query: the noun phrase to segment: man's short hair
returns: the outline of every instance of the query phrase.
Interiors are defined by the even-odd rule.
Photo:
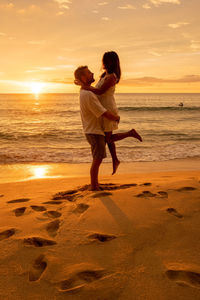
[[[88,69],[88,66],[81,66],[79,67],[75,70],[74,75],[75,79],[80,80],[81,80],[81,76],[84,75],[84,71],[87,67]]]

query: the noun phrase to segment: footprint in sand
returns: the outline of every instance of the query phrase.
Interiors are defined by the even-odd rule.
[[[149,182],[145,182],[145,183],[139,185],[142,186],[151,186],[153,184]]]
[[[35,281],[39,280],[41,276],[45,270],[47,266],[47,261],[46,263],[44,255],[40,255],[34,262],[34,263],[31,270],[30,269],[29,276],[29,281]]]
[[[52,218],[59,218],[62,214],[60,212],[56,211],[51,210],[53,211],[46,211],[44,214],[44,215],[49,217]]]
[[[8,201],[7,203],[18,203],[30,201],[30,199],[28,198],[20,198],[22,199],[17,199]]]
[[[21,207],[19,208],[15,208],[17,209],[13,210],[16,216],[17,217],[22,216],[24,213],[27,207]]]
[[[92,198],[97,198],[104,197],[112,195],[112,193],[108,192],[97,192],[99,193],[94,193],[96,194],[92,195]]]
[[[27,245],[38,247],[51,246],[56,244],[56,242],[52,240],[45,239],[40,237],[33,237],[29,238],[25,238],[24,240],[24,244]]]
[[[75,201],[75,199],[77,196],[77,194],[78,190],[67,190],[69,191],[60,192],[56,194],[51,198],[54,200],[67,200],[71,202]]]
[[[84,270],[86,271],[82,271],[78,272],[66,280],[60,282],[58,286],[58,290],[62,292],[72,292],[77,291],[83,287],[87,284],[100,279],[105,275],[105,271],[103,270]]]
[[[60,220],[56,219],[58,220],[55,220],[47,224],[46,229],[48,233],[51,237],[55,237],[57,234],[57,232],[60,226]]]
[[[182,216],[180,213],[178,213],[176,209],[172,208],[167,208],[166,211],[171,214],[177,217],[178,218],[183,218],[183,214]]]
[[[13,228],[0,232],[0,241],[6,239],[7,239],[13,235],[15,234],[16,230]]]
[[[88,238],[93,240],[94,241],[96,240],[102,242],[106,242],[116,238],[116,236],[112,235],[105,234],[95,233],[90,235],[89,234]]]
[[[127,189],[128,188],[137,186],[137,184],[133,183],[135,184],[123,184],[118,186],[117,189]]]
[[[81,214],[86,211],[89,207],[89,205],[84,203],[79,203],[76,208],[75,208],[73,212],[76,213]]]
[[[159,191],[158,193],[161,197],[162,198],[168,198],[168,193],[164,191]]]
[[[135,196],[143,198],[148,197],[154,197],[157,195],[155,194],[154,194],[149,191],[143,191],[143,192]]]
[[[200,288],[200,273],[192,272],[193,271],[177,270],[170,270],[166,271],[166,274],[169,279],[176,282],[178,284],[182,284],[193,287],[198,288]]]
[[[64,203],[61,201],[52,200],[52,201],[43,202],[43,204],[49,204],[58,205]]]
[[[197,189],[194,187],[183,187],[176,190],[176,191],[180,192],[189,191],[193,191]]]
[[[40,206],[32,205],[31,207],[34,211],[43,212],[41,211],[46,211],[46,208],[44,206]]]
[[[126,189],[128,188],[137,186],[138,185],[134,183],[132,184],[126,184],[118,185],[110,183],[106,184],[100,184],[100,188],[104,190],[113,190]]]

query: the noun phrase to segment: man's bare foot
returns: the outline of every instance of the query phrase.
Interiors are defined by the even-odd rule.
[[[90,191],[99,191],[101,189],[98,187],[91,187]]]
[[[137,133],[135,129],[131,129],[133,130],[130,130],[130,136],[131,136],[137,139],[141,142],[142,142],[142,137]]]
[[[112,175],[114,175],[116,172],[119,166],[120,162],[118,159],[117,161],[113,161],[113,171]]]
[[[99,186],[91,186],[89,190],[92,191],[99,191],[103,190],[103,188]]]

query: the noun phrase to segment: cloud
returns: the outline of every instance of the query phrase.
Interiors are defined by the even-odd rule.
[[[34,5],[30,5],[26,8],[22,8],[17,10],[17,13],[22,15],[25,14],[30,13],[28,14],[38,12],[42,9],[38,6]]]
[[[46,43],[46,41],[44,40],[32,40],[34,41],[29,41],[28,44],[33,45],[45,45]]]
[[[0,38],[3,37],[1,38],[6,38],[8,40],[15,40],[16,38],[17,37],[9,36],[5,33],[4,32],[0,32]]]
[[[145,9],[151,9],[151,6],[147,3],[141,6]]]
[[[64,56],[59,55],[57,58],[59,60],[63,60],[67,61],[68,58]]]
[[[138,78],[126,79],[122,80],[122,84],[124,85],[141,86],[145,86],[162,83],[195,83],[200,82],[200,75],[187,75],[185,76],[180,78],[174,79],[161,78],[151,77],[144,77]]]
[[[69,9],[69,4],[73,3],[69,0],[53,0],[58,3],[60,9]]]
[[[11,3],[1,4],[0,3],[0,8],[5,9],[12,9],[14,6],[14,4],[10,2]]]
[[[74,84],[74,79],[72,78],[66,78],[60,79],[54,78],[56,79],[51,79],[47,81],[46,79],[47,83],[48,82],[62,84]]]
[[[28,70],[24,72],[28,73],[32,73],[42,71],[51,71],[56,69],[52,67],[38,67],[32,70]]]
[[[108,4],[108,2],[99,2],[98,4],[99,6],[103,6]]]
[[[161,57],[159,56],[163,56],[161,54],[155,51],[149,51],[148,53],[154,56]]]
[[[70,69],[74,69],[74,65],[57,65],[55,66],[51,67],[53,66],[36,67],[34,69],[25,71],[25,73],[32,73],[44,71],[52,71],[61,70]]]
[[[134,7],[134,6],[130,4],[127,4],[123,6],[118,6],[119,9],[125,10],[129,10],[136,9],[136,7]]]
[[[101,19],[104,21],[108,21],[112,19],[108,17],[102,17]]]
[[[168,3],[169,4],[180,4],[181,3],[180,0],[150,0],[150,1],[153,5],[157,6]]]
[[[191,40],[191,43],[190,48],[195,51],[198,50],[200,50],[200,41],[195,40]]]
[[[59,11],[59,12],[55,14],[58,16],[64,15],[64,12],[63,11]]]
[[[186,25],[191,24],[187,22],[179,22],[172,24],[168,24],[168,27],[175,29],[179,28]]]

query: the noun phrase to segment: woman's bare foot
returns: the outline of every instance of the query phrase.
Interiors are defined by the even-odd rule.
[[[131,136],[137,139],[141,142],[142,142],[142,137],[137,133],[135,129],[131,129],[133,130],[130,130],[130,136]]]
[[[119,166],[120,162],[118,159],[117,161],[113,161],[113,171],[112,175],[114,175],[116,172]]]

